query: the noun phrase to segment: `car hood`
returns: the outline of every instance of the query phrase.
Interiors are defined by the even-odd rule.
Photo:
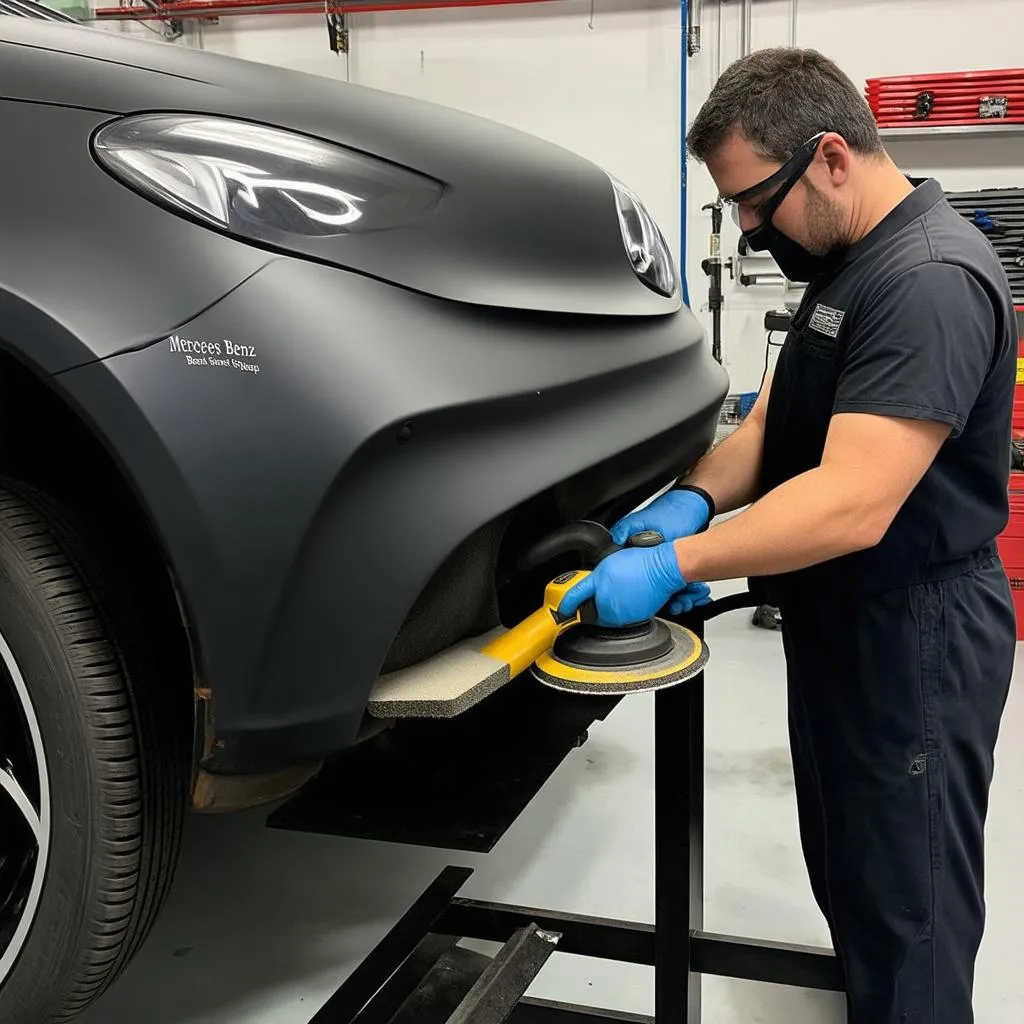
[[[148,111],[177,111],[230,116],[299,132],[371,155],[425,174],[444,185],[443,198],[429,216],[411,225],[337,237],[315,258],[403,286],[456,301],[533,311],[644,316],[671,313],[680,307],[679,295],[667,299],[648,288],[634,273],[624,245],[611,180],[601,167],[554,144],[488,120],[445,107],[320,76],[163,43],[129,38],[96,28],[0,17],[0,98],[85,108],[111,115]]]

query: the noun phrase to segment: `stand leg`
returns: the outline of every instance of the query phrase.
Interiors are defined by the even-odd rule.
[[[703,931],[704,726],[704,673],[688,682],[655,694],[655,990],[655,1024],[701,1024],[701,977],[692,971],[691,934]],[[694,629],[703,639],[703,627]]]

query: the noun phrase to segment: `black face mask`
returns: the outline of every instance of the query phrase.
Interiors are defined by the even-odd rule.
[[[781,232],[768,219],[752,231],[744,234],[748,247],[755,252],[768,251],[786,278],[794,283],[808,283],[829,270],[837,260],[840,254],[817,255],[810,252]]]

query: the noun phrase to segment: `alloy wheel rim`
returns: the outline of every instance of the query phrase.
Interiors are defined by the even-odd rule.
[[[45,755],[36,713],[22,675],[5,637],[0,632],[0,988],[4,985],[25,946],[38,910],[50,851],[50,816],[49,783]]]

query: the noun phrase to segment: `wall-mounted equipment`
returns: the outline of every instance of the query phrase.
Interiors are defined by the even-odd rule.
[[[1024,124],[1024,68],[867,78],[865,95],[879,126],[885,128],[901,128],[1006,124]]]
[[[1024,188],[994,188],[959,192],[946,191],[946,198],[957,211],[987,237],[997,253],[1009,279],[1014,301],[1024,305]]]

